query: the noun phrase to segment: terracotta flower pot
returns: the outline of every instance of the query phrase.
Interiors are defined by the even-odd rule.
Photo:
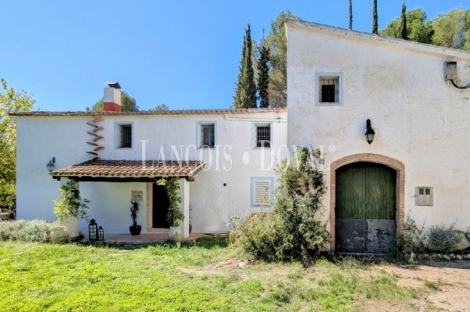
[[[169,231],[169,237],[170,241],[175,242],[182,242],[183,240],[183,234],[181,231],[179,226],[177,227],[170,226]]]

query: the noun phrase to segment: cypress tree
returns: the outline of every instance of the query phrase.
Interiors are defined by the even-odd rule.
[[[256,108],[256,85],[254,79],[254,73],[252,61],[251,57],[252,51],[251,28],[249,23],[245,33],[244,39],[244,43],[242,51],[242,58],[241,62],[240,71],[238,78],[234,100],[233,106],[237,109],[242,108]]]
[[[353,24],[353,17],[352,4],[352,0],[349,0],[349,29],[352,30]]]
[[[401,24],[400,29],[401,27],[401,39],[408,40],[409,40],[407,29],[406,9],[406,5],[404,1],[402,4],[401,18],[400,20]]]
[[[268,93],[269,85],[269,54],[270,52],[263,39],[260,49],[259,57],[257,65],[258,75],[258,91],[260,99],[260,107],[264,108],[269,107],[270,102],[269,101],[269,91]]]
[[[378,34],[378,21],[377,4],[377,0],[373,0],[373,20],[372,33],[377,34]]]

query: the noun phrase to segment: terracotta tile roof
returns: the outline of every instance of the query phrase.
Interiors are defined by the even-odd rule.
[[[141,161],[119,160],[91,160],[85,162],[60,169],[51,172],[50,175],[55,178],[62,177],[97,177],[118,178],[141,177],[174,176],[181,176],[185,177],[192,176],[201,170],[205,162],[195,161],[181,162],[181,166],[177,161],[166,161],[164,166],[162,162],[158,163],[158,160],[149,160],[145,161],[145,169]]]
[[[287,112],[287,108],[253,108],[251,109],[207,109],[185,110],[152,111],[124,112],[114,112],[110,111],[102,112],[85,111],[65,112],[34,111],[32,112],[20,112],[9,115],[13,116],[26,116],[49,117],[72,116],[137,116],[160,115],[213,115],[236,114],[244,114],[267,113],[282,113]]]

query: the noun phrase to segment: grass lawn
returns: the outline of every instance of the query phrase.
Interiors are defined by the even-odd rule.
[[[248,264],[236,257],[233,249],[226,246],[225,238],[214,237],[181,244],[181,249],[171,245],[160,245],[120,252],[118,248],[9,242],[0,242],[0,311],[250,311],[296,310],[317,311],[352,311],[364,307],[367,302],[382,302],[410,306],[410,300],[421,297],[428,290],[397,285],[397,277],[354,260],[347,260],[336,263],[320,260],[310,268],[304,269],[298,264],[268,264],[264,263]]]

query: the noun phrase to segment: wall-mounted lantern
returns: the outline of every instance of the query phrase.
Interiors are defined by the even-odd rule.
[[[55,166],[55,157],[52,157],[49,161],[47,165],[46,166],[49,172],[52,172],[54,170]]]
[[[101,225],[100,227],[99,225],[98,232],[98,241],[104,241],[104,230]]]
[[[372,143],[374,139],[375,133],[371,126],[371,122],[368,118],[366,124],[367,130],[365,134],[367,142],[370,144]]]
[[[92,242],[96,241],[98,237],[98,229],[97,224],[94,219],[91,219],[90,223],[89,224],[89,241]]]

